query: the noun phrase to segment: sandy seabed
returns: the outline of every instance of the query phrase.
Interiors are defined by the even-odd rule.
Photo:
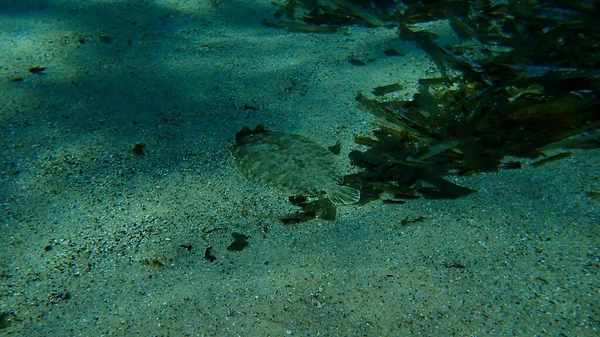
[[[600,335],[600,299],[599,202],[585,193],[600,190],[598,150],[576,151],[571,158],[535,168],[525,159],[523,169],[447,178],[479,192],[456,200],[411,200],[402,206],[376,202],[339,208],[337,221],[314,220],[293,226],[283,225],[277,217],[294,210],[282,193],[246,182],[237,172],[229,151],[241,126],[261,124],[272,130],[301,134],[322,144],[342,143],[341,161],[353,172],[346,153],[360,147],[352,141],[355,135],[367,135],[373,128],[372,117],[356,107],[355,95],[381,85],[403,83],[410,98],[419,78],[438,76],[434,63],[414,44],[398,40],[395,29],[350,27],[329,35],[293,33],[262,26],[260,20],[271,17],[277,6],[266,0],[254,1],[6,1],[0,2],[0,117],[2,126],[0,204],[0,335],[17,336],[596,336]],[[233,231],[250,236],[248,246],[240,252],[227,251]],[[348,63],[350,56],[374,60],[361,67]],[[383,50],[392,47],[405,53],[400,57],[384,57]],[[131,151],[136,143],[145,143],[142,156]],[[207,248],[212,246],[213,263],[204,257]],[[37,74],[27,71],[36,65],[47,69]],[[403,219],[424,219],[404,226]]]

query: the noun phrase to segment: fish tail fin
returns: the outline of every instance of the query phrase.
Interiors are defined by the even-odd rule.
[[[360,190],[346,186],[336,185],[327,191],[327,198],[335,205],[346,205],[355,203],[360,200]]]

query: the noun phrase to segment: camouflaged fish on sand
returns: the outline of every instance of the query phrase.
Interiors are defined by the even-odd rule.
[[[236,143],[232,149],[232,153],[235,159],[236,166],[245,178],[256,183],[272,186],[292,195],[317,196],[324,192],[326,197],[335,205],[343,205],[357,202],[361,196],[359,190],[346,186],[340,185],[343,176],[338,172],[335,162],[336,158],[334,154],[304,136],[267,131],[260,125],[253,130],[246,127],[236,134]]]

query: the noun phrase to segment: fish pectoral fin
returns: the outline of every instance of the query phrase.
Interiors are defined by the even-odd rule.
[[[346,186],[336,185],[327,191],[327,197],[333,204],[338,206],[352,204],[358,202],[360,199],[360,190]]]

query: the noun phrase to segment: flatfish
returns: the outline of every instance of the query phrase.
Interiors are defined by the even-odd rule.
[[[253,130],[246,126],[241,129],[236,135],[236,142],[232,149],[233,154],[237,168],[246,179],[257,183],[274,187],[292,195],[319,196],[323,194],[335,205],[344,205],[357,202],[360,198],[360,190],[341,185],[342,175],[338,172],[335,162],[336,156],[327,149],[300,135],[282,133],[265,130],[261,124]]]

